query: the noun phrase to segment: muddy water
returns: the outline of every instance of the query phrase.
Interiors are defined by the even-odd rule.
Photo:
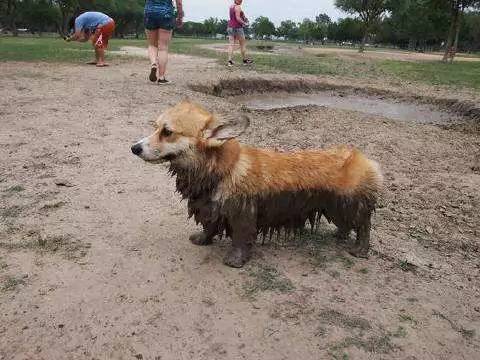
[[[347,110],[351,110],[384,117],[396,120],[420,123],[439,124],[449,124],[462,122],[462,118],[456,115],[440,110],[434,106],[404,102],[376,97],[366,97],[355,95],[345,95],[333,92],[322,92],[320,93],[307,94],[273,93],[245,95],[230,97],[229,100],[235,103],[244,105],[248,108],[255,110],[267,110],[290,107],[310,105],[324,106],[337,109]]]

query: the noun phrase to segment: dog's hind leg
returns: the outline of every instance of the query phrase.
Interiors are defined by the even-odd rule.
[[[232,231],[232,246],[224,258],[224,263],[229,266],[239,268],[243,266],[250,258],[253,245],[257,238],[256,217],[256,205],[250,203],[249,206],[245,206],[241,211],[229,211],[227,217],[228,223]]]
[[[368,258],[368,253],[370,245],[370,240],[371,218],[371,212],[369,214],[363,217],[361,222],[356,230],[356,240],[354,245],[348,252],[355,257]]]

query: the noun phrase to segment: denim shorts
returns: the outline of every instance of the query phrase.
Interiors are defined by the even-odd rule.
[[[145,13],[144,16],[144,25],[147,30],[154,30],[159,29],[170,30],[174,29],[176,21],[177,20],[173,17],[166,17],[162,15],[159,15],[151,13]]]
[[[245,38],[244,28],[234,28],[228,27],[227,30],[227,34],[230,36],[240,37],[241,38]]]

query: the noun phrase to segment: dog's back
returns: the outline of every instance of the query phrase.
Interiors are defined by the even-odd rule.
[[[282,153],[248,147],[242,147],[237,161],[230,175],[225,177],[219,187],[216,197],[230,213],[233,207],[241,208],[254,205],[257,231],[264,234],[271,234],[282,229],[293,231],[304,228],[308,220],[312,227],[322,215],[346,231],[358,228],[365,219],[369,217],[375,206],[377,196],[382,184],[382,178],[377,165],[357,150],[345,147],[334,148],[324,151],[304,151],[289,153]]]

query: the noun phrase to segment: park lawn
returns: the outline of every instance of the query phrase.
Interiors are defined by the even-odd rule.
[[[424,62],[412,62],[389,60],[379,60],[359,61],[339,58],[334,55],[317,56],[303,53],[296,55],[282,55],[265,53],[255,55],[256,70],[266,72],[277,71],[296,74],[327,75],[366,78],[385,78],[412,81],[436,85],[445,85],[455,87],[465,87],[480,90],[480,62],[456,62],[452,64],[445,64],[436,61]],[[67,43],[59,38],[26,38],[0,37],[0,61],[82,62],[90,60],[92,55],[91,43]],[[222,62],[226,62],[226,54],[203,48],[196,45],[216,43],[216,40],[181,38],[175,37],[171,44],[171,52],[175,53],[215,58]],[[110,44],[110,50],[118,50],[123,46],[131,46],[146,47],[146,40],[123,39],[111,39]],[[131,61],[128,57],[110,54],[120,61]]]
[[[458,61],[451,64],[447,64],[439,61],[433,62],[411,62],[384,60],[377,64],[379,70],[389,75],[408,80],[427,83],[435,85],[443,85],[459,87],[466,87],[480,90],[480,62],[474,62]]]

